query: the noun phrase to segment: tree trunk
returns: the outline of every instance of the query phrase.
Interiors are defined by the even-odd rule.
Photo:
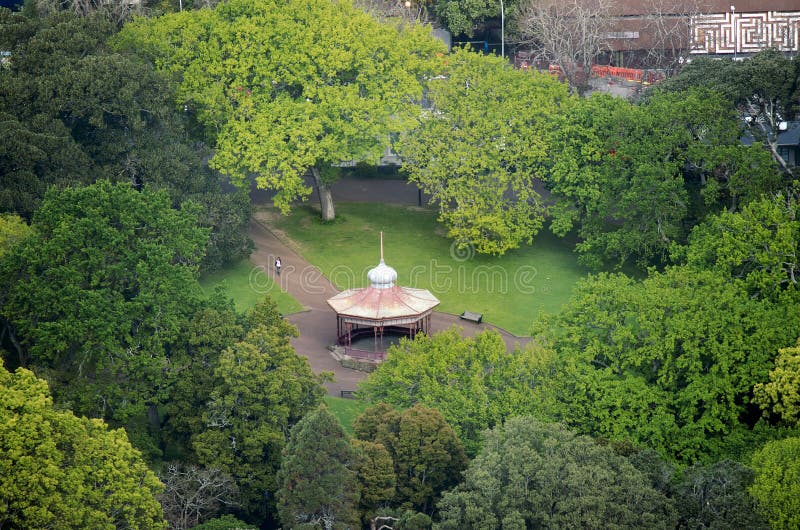
[[[311,169],[317,189],[321,208],[321,216],[324,221],[330,221],[334,220],[335,216],[334,206],[329,185],[323,182],[318,166]]]

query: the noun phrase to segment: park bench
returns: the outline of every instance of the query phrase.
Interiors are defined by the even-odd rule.
[[[481,313],[477,313],[469,311],[464,311],[460,316],[461,319],[466,320],[477,323],[481,323],[483,315]]]
[[[343,398],[350,399],[355,399],[355,391],[351,390],[341,390],[339,395]]]

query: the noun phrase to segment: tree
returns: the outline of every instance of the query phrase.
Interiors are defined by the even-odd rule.
[[[360,523],[357,508],[360,494],[357,477],[358,456],[338,421],[324,406],[310,413],[293,427],[287,444],[278,477],[281,486],[277,494],[280,519],[287,528],[318,528],[331,529],[360,528]]]
[[[552,414],[584,432],[614,440],[628,440],[637,446],[652,447],[669,458],[689,463],[739,456],[764,433],[754,428],[761,416],[753,405],[752,390],[757,382],[766,381],[775,349],[794,340],[799,316],[788,306],[751,298],[740,285],[710,271],[673,267],[639,282],[624,276],[603,274],[589,278],[577,286],[572,299],[557,317],[541,324],[546,331],[535,339],[557,351],[552,368],[555,380],[547,386],[553,390],[556,410]]]
[[[471,338],[463,338],[456,328],[430,336],[419,336],[413,341],[404,341],[390,349],[386,360],[360,384],[359,389],[364,399],[373,403],[385,402],[402,409],[418,404],[439,410],[458,435],[470,455],[476,454],[480,443],[480,433],[514,415],[539,412],[547,398],[548,393],[542,385],[550,354],[545,350],[532,347],[509,353],[500,335],[493,331],[482,332]]]
[[[223,516],[207,521],[197,526],[193,527],[193,530],[258,530],[257,527],[250,525],[245,522],[238,519],[231,515],[223,515]]]
[[[800,523],[800,438],[792,437],[781,440],[768,442],[753,455],[752,465],[757,473],[753,483],[749,490],[772,527],[776,529],[785,529],[796,528]]]
[[[208,232],[198,227],[193,205],[187,203],[182,210],[172,209],[167,194],[133,190],[129,185],[102,181],[84,188],[51,189],[33,219],[34,232],[0,260],[0,319],[12,345],[15,365],[33,368],[50,381],[57,403],[68,404],[77,413],[124,422],[160,402],[168,345],[177,338],[182,323],[200,298],[196,272]]]
[[[645,62],[649,67],[665,70],[668,74],[675,73],[681,65],[689,59],[689,53],[693,45],[692,26],[691,21],[699,15],[710,12],[708,0],[647,0],[643,11],[647,13],[646,18],[646,31],[653,37],[653,44],[646,50],[647,54]]]
[[[172,530],[184,530],[195,527],[215,514],[223,506],[230,507],[236,504],[237,489],[232,477],[216,469],[209,469],[175,462],[168,465],[161,477],[164,487],[164,492],[158,496],[166,518]]]
[[[742,280],[752,296],[774,300],[787,296],[796,300],[800,275],[800,223],[797,200],[779,193],[747,204],[738,213],[724,212],[710,217],[692,231],[687,246],[678,253],[690,267],[713,270],[725,278]]]
[[[679,512],[679,521],[678,528],[705,528],[721,530],[731,528],[766,529],[768,526],[757,510],[754,500],[748,493],[748,487],[753,483],[754,473],[752,469],[740,463],[727,460],[704,466],[696,465],[685,470],[679,481],[674,487],[674,500]]]
[[[697,90],[681,93],[656,94],[638,106],[617,98],[600,95],[578,101],[569,111],[559,115],[551,130],[552,157],[548,160],[546,184],[556,200],[551,208],[553,233],[563,236],[575,229],[581,241],[575,246],[585,264],[598,268],[611,262],[619,265],[633,261],[642,266],[667,260],[672,246],[685,240],[686,228],[691,226],[692,218],[700,219],[723,198],[735,205],[739,197],[753,198],[772,189],[772,165],[760,157],[758,150],[738,145],[739,127],[732,111],[724,100],[707,91]],[[692,205],[704,202],[697,189],[703,190],[710,205],[704,208]]]
[[[123,430],[110,430],[101,420],[82,418],[55,407],[45,382],[36,378],[32,372],[21,368],[10,374],[0,363],[0,451],[3,455],[0,466],[0,526],[11,528],[46,528],[149,529],[166,528],[161,509],[155,497],[162,487],[155,475],[148,469],[139,452],[132,448]]]
[[[397,478],[394,470],[393,459],[387,448],[383,444],[367,440],[353,439],[350,443],[359,456],[358,463],[356,470],[361,494],[359,504],[359,512],[363,515],[363,519],[373,521],[383,515],[382,511],[395,496]]]
[[[798,339],[797,346],[779,349],[774,368],[769,374],[769,382],[757,384],[754,389],[756,402],[767,412],[774,414],[790,425],[800,425],[800,339]]]
[[[313,375],[307,359],[297,356],[288,340],[297,333],[295,328],[281,319],[273,302],[267,302],[255,308],[251,315],[252,321],[257,323],[242,341],[236,343],[221,353],[214,369],[214,380],[209,400],[204,410],[205,429],[194,436],[193,445],[201,465],[218,468],[234,477],[240,490],[243,509],[253,517],[263,519],[269,512],[268,496],[274,494],[278,487],[276,475],[289,429],[320,403],[324,390],[320,384],[325,377]],[[270,325],[270,321],[280,321],[280,325]]]
[[[77,18],[65,12],[33,21],[22,15],[0,17],[0,34],[17,34],[19,39],[6,43],[15,60],[0,79],[0,119],[10,132],[0,140],[0,171],[7,175],[0,185],[0,211],[12,211],[30,219],[49,186],[61,187],[84,185],[102,179],[127,182],[135,188],[167,189],[175,208],[190,199],[200,204],[199,224],[212,229],[202,267],[209,270],[248,255],[252,247],[243,229],[249,221],[251,206],[246,192],[222,193],[218,175],[210,171],[205,160],[209,156],[207,148],[192,139],[192,114],[172,107],[169,84],[148,65],[135,57],[110,52],[104,43],[115,31],[115,26],[104,17],[92,16]]]
[[[467,462],[463,448],[455,433],[439,411],[417,405],[400,413],[384,404],[366,409],[354,422],[354,431],[358,439],[377,443],[385,447],[391,456],[396,477],[396,493],[393,504],[405,510],[409,509],[430,514],[441,493],[459,482],[460,474]]]
[[[526,0],[519,5],[515,14],[516,38],[520,43],[531,47],[537,58],[559,66],[570,86],[579,93],[583,93],[588,85],[594,58],[607,48],[606,35],[611,28],[611,13],[613,4],[612,0]]]
[[[472,528],[493,529],[560,528],[674,528],[675,510],[670,501],[651,487],[646,477],[609,447],[596,444],[591,438],[577,435],[556,424],[545,424],[528,415],[513,418],[487,432],[484,445],[465,473],[465,482],[444,495],[439,504],[441,522],[434,527],[442,529]]]
[[[143,13],[145,3],[141,1],[121,0],[34,0],[36,11],[42,16],[46,16],[63,11],[68,11],[78,16],[85,17],[95,15],[101,15],[107,17],[119,26],[126,20]]]
[[[244,338],[247,325],[240,322],[241,318],[232,308],[208,306],[200,308],[184,322],[179,336],[170,352],[169,363],[165,369],[165,394],[169,397],[160,409],[161,414],[160,441],[168,458],[186,461],[193,461],[192,437],[206,430],[206,423],[203,417],[216,382],[214,372],[221,353]]]
[[[215,140],[216,154],[210,163],[241,187],[249,187],[248,180],[254,174],[258,187],[277,191],[273,201],[285,214],[293,201],[311,193],[302,177],[311,172],[319,195],[323,220],[335,218],[330,186],[337,176],[333,165],[351,161],[377,162],[390,141],[390,135],[406,129],[418,114],[424,76],[432,74],[437,63],[431,59],[443,49],[426,28],[414,25],[400,27],[381,24],[349,3],[318,0],[293,0],[288,2],[236,0],[218,5],[214,10],[188,11],[150,20],[141,19],[125,27],[117,42],[120,47],[145,49],[161,71],[179,79],[178,101],[194,111]]]
[[[0,211],[12,212],[30,219],[44,196],[46,189],[53,185],[61,187],[67,184],[86,183],[91,165],[88,157],[73,140],[68,131],[60,121],[47,119],[44,115],[39,115],[27,123],[18,121],[15,117],[0,111],[0,122],[6,132],[0,139],[0,171],[3,175],[3,184],[0,188]]]
[[[500,4],[491,0],[434,0],[434,12],[443,25],[454,35],[462,34],[473,36],[478,26],[487,18],[496,16],[500,13],[499,8]]]
[[[545,75],[532,75],[510,68],[504,59],[459,49],[450,56],[443,78],[431,80],[428,96],[432,107],[418,127],[403,136],[397,148],[410,181],[418,184],[439,207],[439,219],[448,227],[448,235],[462,245],[472,245],[481,253],[501,254],[525,242],[530,243],[543,224],[545,209],[542,199],[534,188],[535,179],[542,177],[541,169],[549,154],[545,131],[549,119],[568,98],[567,91],[561,84]]]
[[[797,60],[785,56],[776,50],[767,50],[757,54],[745,61],[719,60],[700,58],[685,66],[678,75],[659,85],[656,90],[684,90],[688,87],[706,87],[721,92],[739,112],[751,137],[766,147],[775,161],[788,177],[793,177],[793,172],[776,148],[780,123],[793,115],[792,96],[797,92],[800,75]]]

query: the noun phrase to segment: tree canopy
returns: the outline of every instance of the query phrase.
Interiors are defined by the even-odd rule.
[[[286,213],[293,201],[307,197],[310,191],[303,178],[311,170],[320,197],[323,219],[333,219],[334,213],[329,187],[333,176],[332,165],[353,161],[376,162],[390,143],[390,134],[405,130],[419,113],[424,78],[435,73],[435,54],[445,50],[425,26],[394,26],[381,23],[345,1],[297,0],[282,3],[272,0],[236,0],[222,3],[212,10],[188,11],[149,20],[141,19],[125,27],[117,40],[118,47],[144,49],[160,71],[178,80],[177,101],[195,112],[215,143],[216,153],[210,164],[247,189],[252,175],[258,187],[275,190],[274,204]]]
[[[463,447],[453,430],[439,411],[419,405],[400,412],[385,404],[379,404],[365,410],[354,422],[354,431],[358,439],[366,443],[375,442],[387,450],[393,463],[395,478],[395,494],[391,504],[402,509],[412,509],[417,512],[432,513],[435,504],[442,492],[458,483],[467,462]]]
[[[246,192],[222,194],[218,176],[207,168],[208,149],[191,136],[191,115],[172,105],[170,85],[151,66],[132,55],[123,55],[109,50],[105,43],[117,28],[104,16],[75,17],[66,12],[36,19],[0,9],[0,34],[19,37],[4,44],[14,59],[0,77],[0,119],[8,133],[0,139],[0,171],[4,176],[0,189],[0,211],[9,211],[30,219],[50,186],[63,187],[83,185],[102,179],[125,182],[138,189],[145,187],[167,189],[174,207],[190,199],[202,205],[199,216],[199,224],[212,229],[203,263],[205,269],[217,268],[226,262],[249,254],[251,247],[248,239],[241,229],[249,221],[250,205]]]
[[[744,61],[720,60],[713,58],[699,58],[684,66],[679,74],[660,84],[655,90],[662,91],[684,90],[690,87],[707,87],[723,94],[732,107],[738,110],[745,126],[753,139],[761,141],[769,150],[773,158],[788,175],[792,175],[793,171],[777,150],[777,139],[780,122],[790,119],[793,115],[798,101],[797,96],[800,90],[800,64],[796,57],[789,57],[775,49],[760,52]]]
[[[676,510],[665,496],[653,489],[644,475],[609,447],[596,444],[591,438],[577,435],[556,424],[544,424],[530,416],[518,416],[487,432],[484,445],[465,473],[465,482],[444,495],[439,505],[441,520],[435,527],[443,530],[465,528],[498,529],[557,528],[674,528]]]
[[[249,317],[255,324],[242,341],[237,342],[224,350],[217,359],[210,395],[203,414],[204,426],[193,438],[194,449],[200,462],[208,467],[218,468],[232,475],[236,480],[240,490],[243,509],[253,517],[264,518],[272,508],[267,495],[273,495],[278,487],[276,475],[289,431],[306,413],[316,408],[325,392],[320,383],[322,379],[311,371],[308,360],[296,354],[289,341],[297,332],[295,328],[281,319],[273,303],[268,301],[256,307]]]
[[[550,353],[534,348],[519,350],[509,353],[501,336],[495,331],[482,332],[471,338],[463,338],[457,329],[453,328],[431,336],[420,335],[413,341],[404,341],[390,349],[386,360],[360,384],[359,390],[364,399],[372,403],[385,402],[400,408],[408,408],[418,404],[439,410],[461,439],[469,455],[477,454],[481,432],[512,416],[540,411],[544,393],[540,384],[544,378],[540,376]]]
[[[756,471],[756,475],[753,483],[749,490],[772,527],[778,529],[785,529],[796,528],[800,523],[800,437],[790,437],[782,440],[768,442],[754,454],[752,464]]]
[[[549,120],[569,98],[565,85],[545,75],[532,75],[511,68],[504,59],[457,48],[447,59],[447,65],[440,77],[431,81],[427,98],[431,105],[418,127],[403,135],[398,147],[409,180],[418,184],[439,207],[440,219],[448,227],[448,235],[463,245],[472,245],[480,253],[502,254],[525,243],[530,243],[543,224],[545,209],[543,201],[535,189],[535,181],[544,177],[542,169],[548,154],[547,131]]]
[[[351,445],[346,434],[334,416],[324,406],[307,415],[293,427],[287,443],[278,477],[281,486],[278,492],[278,507],[282,522],[288,528],[308,529],[317,528],[336,529],[359,528],[360,524],[357,508],[360,495],[357,478],[358,455]]]
[[[551,229],[559,236],[575,230],[580,240],[576,247],[583,262],[594,267],[632,263],[643,265],[667,261],[673,244],[685,242],[688,227],[719,207],[719,203],[735,206],[743,199],[753,200],[775,188],[774,168],[760,148],[739,146],[739,128],[732,107],[709,91],[690,91],[679,93],[658,93],[639,106],[604,94],[578,100],[568,112],[559,113],[553,126],[546,184],[554,199]]]
[[[136,191],[128,185],[102,181],[84,188],[51,189],[34,216],[33,233],[0,260],[2,323],[14,346],[14,364],[33,368],[50,381],[57,401],[69,404],[76,413],[124,421],[156,401],[161,387],[167,345],[176,338],[182,322],[198,298],[197,272],[208,231],[197,226],[196,208],[189,203],[181,210],[173,209],[165,192]]]
[[[102,420],[81,418],[54,406],[46,383],[28,370],[20,368],[13,373],[8,372],[0,360],[0,455],[0,526],[12,528],[48,528],[53,527],[75,529],[91,528],[111,530],[118,528],[149,530],[167,527],[161,508],[155,497],[162,489],[161,483],[147,467],[139,452],[132,448],[123,429],[109,430]]]
[[[571,300],[558,317],[541,325],[549,330],[536,339],[556,350],[554,372],[559,383],[552,384],[560,409],[556,415],[575,428],[594,435],[630,441],[637,446],[652,447],[668,457],[687,462],[712,460],[727,455],[741,455],[758,434],[751,430],[761,416],[754,407],[752,391],[756,382],[766,381],[776,349],[795,340],[800,317],[790,306],[752,299],[739,285],[710,271],[674,267],[639,282],[622,275],[593,275],[578,285]]]

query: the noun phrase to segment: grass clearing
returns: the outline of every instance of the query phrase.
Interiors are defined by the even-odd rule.
[[[458,249],[453,241],[445,237],[445,230],[436,220],[436,212],[426,209],[375,203],[339,203],[337,207],[337,220],[331,223],[322,222],[317,211],[309,207],[296,208],[290,216],[277,218],[276,225],[292,239],[304,257],[320,269],[338,289],[368,286],[366,273],[379,262],[379,232],[384,231],[384,251],[386,263],[397,270],[399,285],[428,289],[441,300],[439,311],[457,314],[467,310],[484,314],[484,320],[520,336],[528,335],[532,323],[538,319],[540,312],[556,313],[567,300],[575,283],[589,272],[578,264],[570,242],[556,238],[545,229],[535,238],[533,245],[511,251],[500,257],[478,255],[471,249]]]
[[[367,408],[368,404],[359,400],[340,398],[326,395],[323,400],[329,410],[338,420],[348,434],[352,436],[353,432],[353,420]]]
[[[289,294],[281,290],[264,271],[249,260],[243,260],[220,271],[202,276],[199,282],[205,293],[212,294],[217,286],[221,287],[226,296],[233,299],[237,311],[247,311],[262,299],[265,294],[269,294],[276,302],[279,312],[284,315],[301,311],[303,310],[303,306]]]

